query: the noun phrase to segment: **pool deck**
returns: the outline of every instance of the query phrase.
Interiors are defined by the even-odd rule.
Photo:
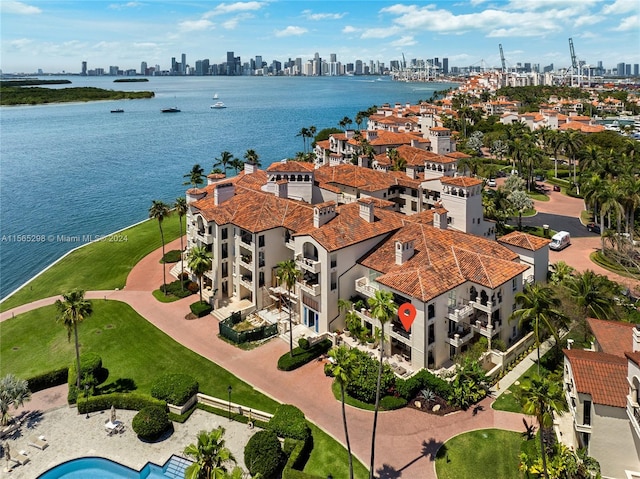
[[[10,445],[11,456],[15,456],[19,451],[26,451],[29,461],[22,466],[12,461],[11,472],[6,472],[7,464],[3,454],[0,458],[0,477],[18,479],[33,479],[49,469],[69,460],[82,457],[95,456],[105,457],[139,471],[150,461],[162,467],[173,454],[183,456],[182,451],[185,446],[196,442],[198,432],[202,430],[210,431],[221,425],[226,429],[224,437],[227,446],[238,461],[238,465],[244,468],[243,455],[244,446],[255,431],[240,423],[199,410],[195,411],[187,422],[183,424],[174,423],[174,432],[165,439],[152,443],[146,443],[139,440],[129,425],[137,411],[117,410],[117,418],[126,424],[125,432],[108,436],[104,426],[109,417],[109,411],[92,413],[88,419],[83,415],[79,415],[76,409],[63,406],[43,414],[37,412],[31,414],[14,437],[1,443]],[[45,436],[49,446],[42,450],[29,445],[29,436]]]

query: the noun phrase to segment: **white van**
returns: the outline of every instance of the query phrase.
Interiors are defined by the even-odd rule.
[[[551,242],[549,246],[550,249],[558,251],[563,249],[571,244],[570,236],[569,232],[564,231],[560,231],[551,238]]]

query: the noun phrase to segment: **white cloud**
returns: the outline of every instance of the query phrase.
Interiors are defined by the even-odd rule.
[[[396,47],[411,46],[417,44],[413,36],[404,36],[399,39],[392,42],[391,43],[392,46]]]
[[[109,7],[111,9],[118,10],[122,10],[128,8],[134,8],[143,6],[144,5],[140,2],[130,1],[132,2],[114,4],[110,4]]]
[[[618,27],[614,28],[614,31],[634,31],[632,30],[638,31],[640,28],[640,16],[636,15],[632,15],[622,20]]]
[[[265,2],[252,1],[250,2],[238,2],[229,4],[223,3],[217,6],[212,10],[206,13],[204,16],[206,18],[213,16],[246,11],[253,11],[261,9],[265,4]]]
[[[616,0],[613,4],[609,4],[605,5],[602,9],[602,14],[622,14],[638,10],[638,5],[637,0]]]
[[[310,10],[305,10],[302,12],[306,19],[315,21],[324,20],[338,20],[344,17],[346,13],[314,13]]]
[[[305,34],[308,30],[302,27],[292,26],[287,26],[285,29],[281,30],[275,32],[275,36],[278,37],[297,36]]]
[[[20,38],[22,39],[18,39],[12,40],[8,43],[11,48],[17,50],[22,50],[28,48],[33,44],[33,40],[28,38]]]
[[[352,26],[348,25],[342,29],[342,33],[348,34],[358,32],[356,31],[360,31],[358,29]]]
[[[222,23],[223,28],[227,29],[228,30],[232,30],[236,28],[240,22],[251,18],[254,18],[254,15],[248,13],[244,13],[236,16]]]
[[[585,15],[577,18],[574,22],[574,27],[580,27],[589,25],[593,25],[603,21],[605,19],[600,15]]]
[[[371,38],[380,38],[378,39],[387,38],[396,35],[400,30],[396,27],[388,27],[386,28],[377,28],[367,29],[362,33],[361,37],[362,39]]]
[[[0,4],[0,11],[5,14],[13,14],[28,15],[39,14],[43,12],[39,7],[32,6],[22,2],[10,0],[3,0]]]
[[[188,20],[180,22],[178,25],[181,31],[200,31],[212,29],[215,25],[210,21],[205,19],[196,20],[190,21]]]

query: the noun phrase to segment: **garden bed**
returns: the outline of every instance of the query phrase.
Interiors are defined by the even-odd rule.
[[[461,410],[460,408],[451,405],[444,399],[438,396],[436,396],[431,400],[426,401],[422,396],[418,396],[408,402],[407,406],[426,413],[435,415],[442,416]]]

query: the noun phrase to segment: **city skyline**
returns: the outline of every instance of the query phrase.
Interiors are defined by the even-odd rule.
[[[389,63],[405,59],[449,58],[449,66],[477,66],[498,67],[501,63],[498,45],[503,44],[507,66],[515,67],[517,63],[554,64],[558,69],[571,66],[568,38],[573,38],[577,59],[593,66],[602,60],[606,69],[614,69],[618,63],[640,64],[640,3],[634,0],[597,1],[543,0],[490,1],[486,0],[418,2],[378,1],[323,2],[309,1],[185,2],[148,0],[127,2],[34,0],[26,1],[3,0],[0,4],[2,16],[2,34],[1,68],[4,73],[60,72],[77,73],[81,71],[81,62],[86,61],[89,68],[108,68],[115,64],[122,70],[140,69],[141,62],[167,70],[171,68],[171,58],[186,55],[186,63],[193,68],[197,60],[209,59],[212,64],[226,62],[227,51],[232,51],[244,61],[259,56],[268,64],[299,58],[306,62],[318,52],[323,59],[334,53],[343,65],[357,61]]]

